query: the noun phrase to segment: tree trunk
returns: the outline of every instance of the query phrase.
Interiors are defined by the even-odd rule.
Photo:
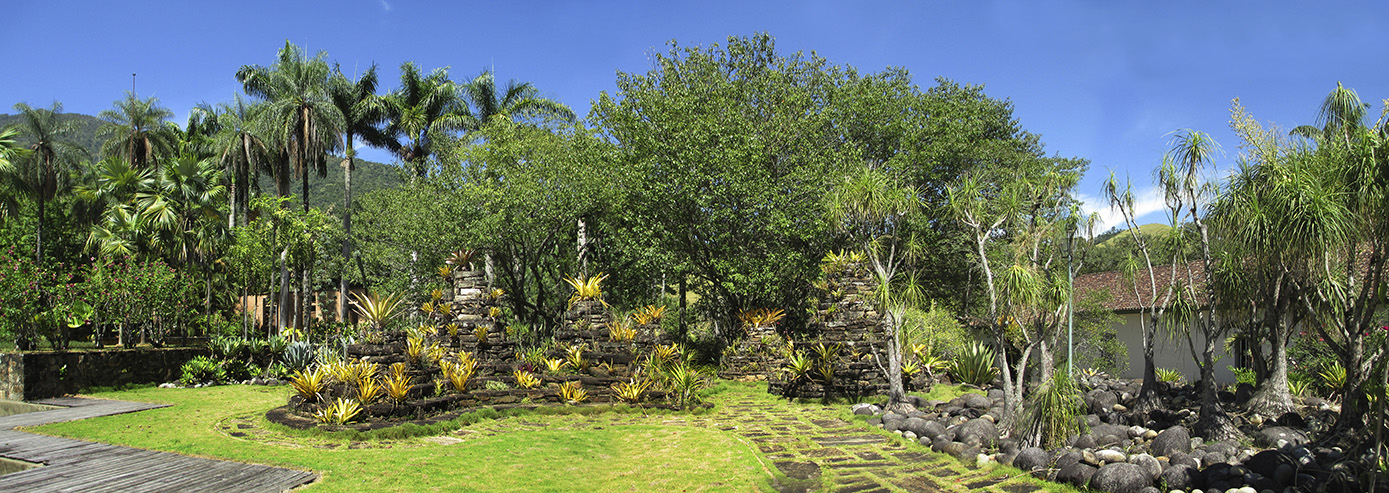
[[[344,237],[341,252],[343,257],[342,270],[340,274],[338,307],[340,319],[346,322],[349,307],[348,302],[348,291],[349,287],[347,273],[350,269],[349,262],[352,257],[351,229],[352,223],[352,174],[355,163],[354,159],[351,134],[345,134],[346,154],[343,164],[344,170],[344,194],[343,231]]]
[[[289,305],[289,271],[287,262],[288,252],[288,247],[285,247],[280,254],[280,272],[279,295],[277,310],[277,321],[278,325],[277,329],[281,329],[291,326],[292,322],[290,318],[291,314],[287,308]]]
[[[1287,351],[1285,345],[1281,343],[1285,338],[1285,333],[1291,329],[1285,328],[1281,323],[1276,327],[1269,330],[1273,333],[1272,342],[1272,364],[1265,378],[1260,382],[1258,387],[1246,405],[1248,411],[1268,416],[1279,416],[1284,413],[1294,411],[1295,407],[1289,390],[1288,377]]]
[[[1214,354],[1216,347],[1215,335],[1206,330],[1206,338],[1202,355],[1202,362],[1200,366],[1202,387],[1201,404],[1197,422],[1194,427],[1195,434],[1203,437],[1208,441],[1241,440],[1245,437],[1222,407],[1218,395],[1218,387],[1214,378]]]
[[[1051,381],[1055,373],[1054,355],[1050,347],[1045,338],[1040,341],[1039,352],[1039,374],[1035,381],[1042,383]]]
[[[1146,413],[1163,407],[1162,395],[1159,389],[1160,382],[1157,377],[1154,357],[1155,337],[1156,328],[1158,323],[1158,318],[1154,313],[1147,324],[1142,327],[1143,335],[1143,352],[1144,358],[1143,381],[1139,395],[1131,410],[1136,412]]]
[[[588,242],[586,224],[583,219],[578,219],[577,224],[577,262],[579,266],[579,270],[580,274],[583,278],[587,278],[588,274],[587,265],[587,246]]]
[[[300,290],[299,309],[300,313],[299,320],[298,329],[307,331],[310,325],[309,320],[312,315],[313,298],[312,281],[313,268],[310,261],[310,265],[303,266],[300,270]]]

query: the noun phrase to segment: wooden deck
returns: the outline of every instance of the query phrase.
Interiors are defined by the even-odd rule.
[[[0,491],[47,492],[51,491],[188,492],[200,491],[275,492],[285,491],[312,482],[317,476],[311,472],[192,457],[176,454],[52,437],[17,431],[13,428],[154,409],[165,405],[82,398],[57,398],[35,402],[66,407],[57,409],[0,417],[0,456],[45,465],[36,468],[0,476]]]

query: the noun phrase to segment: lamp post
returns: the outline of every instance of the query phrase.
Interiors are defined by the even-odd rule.
[[[1074,293],[1073,245],[1075,233],[1075,208],[1071,207],[1067,228],[1067,258],[1068,264],[1067,323],[1068,335],[1067,362],[1068,378],[1074,381],[1073,342],[1074,309],[1073,305]]]

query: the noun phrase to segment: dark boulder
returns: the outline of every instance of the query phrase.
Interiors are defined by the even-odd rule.
[[[1035,447],[1026,447],[1021,449],[1013,461],[1013,466],[1024,471],[1030,471],[1047,467],[1050,459],[1049,454],[1043,449]]]
[[[915,434],[919,437],[922,436],[926,436],[923,432],[927,423],[931,422],[918,417],[910,417],[901,424],[901,431],[909,431]]]
[[[1275,420],[1275,424],[1279,426],[1301,429],[1307,428],[1306,420],[1298,413],[1294,412],[1286,412],[1280,416]]]
[[[1138,454],[1128,457],[1128,463],[1140,466],[1145,469],[1148,474],[1150,481],[1157,479],[1162,471],[1162,466],[1161,462],[1151,455],[1147,454]]]
[[[983,395],[971,393],[962,396],[962,403],[968,408],[986,411],[992,406],[992,400]]]
[[[1092,489],[1110,493],[1137,493],[1144,488],[1152,485],[1152,481],[1145,470],[1137,465],[1126,463],[1114,463],[1103,466],[1092,476],[1089,484]]]
[[[1256,446],[1261,447],[1273,448],[1280,447],[1279,440],[1284,441],[1283,446],[1296,447],[1306,445],[1309,441],[1307,434],[1300,430],[1284,426],[1274,426],[1260,430],[1253,434],[1253,439]]]
[[[1178,452],[1168,456],[1170,466],[1184,465],[1198,470],[1200,465],[1199,463],[1192,454],[1186,453]]]
[[[1088,485],[1092,477],[1099,468],[1079,461],[1074,463],[1060,467],[1055,479],[1060,482],[1083,488]]]
[[[1297,466],[1297,461],[1291,454],[1278,450],[1265,450],[1256,454],[1242,464],[1251,471],[1265,477],[1272,478],[1276,477],[1275,473],[1279,467],[1285,465],[1294,468]]]
[[[1119,403],[1118,395],[1113,392],[1096,390],[1087,394],[1086,400],[1090,406],[1090,411],[1095,414],[1102,414],[1110,412],[1115,404]]]
[[[1166,456],[1170,458],[1176,453],[1187,453],[1191,452],[1189,431],[1184,426],[1173,426],[1159,433],[1153,440],[1150,447],[1151,452],[1155,456]]]
[[[1183,464],[1174,464],[1166,470],[1160,475],[1159,480],[1170,490],[1190,490],[1201,487],[1201,477],[1198,471],[1193,467]]]
[[[883,419],[884,429],[888,431],[898,431],[903,429],[902,427],[908,418],[904,415],[893,412],[889,412],[883,415]]]
[[[962,442],[973,445],[978,445],[984,447],[991,447],[995,445],[998,439],[998,432],[994,423],[981,419],[971,419],[958,427],[956,431],[956,438]]]

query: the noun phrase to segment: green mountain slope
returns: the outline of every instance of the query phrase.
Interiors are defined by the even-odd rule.
[[[341,209],[343,200],[343,170],[340,164],[342,157],[330,158],[326,177],[310,176],[310,205],[324,210]],[[403,183],[397,171],[397,167],[381,163],[357,159],[353,177],[354,197],[360,197],[374,190],[398,187]],[[77,121],[78,129],[73,141],[88,151],[91,160],[99,160],[101,143],[97,135],[103,121],[93,116],[76,113],[62,113],[59,118]],[[274,182],[267,176],[262,176],[259,181],[260,191],[265,194],[275,194]],[[20,115],[0,114],[0,128],[16,123],[20,120]],[[291,182],[290,193],[298,195],[303,191],[297,179]]]

